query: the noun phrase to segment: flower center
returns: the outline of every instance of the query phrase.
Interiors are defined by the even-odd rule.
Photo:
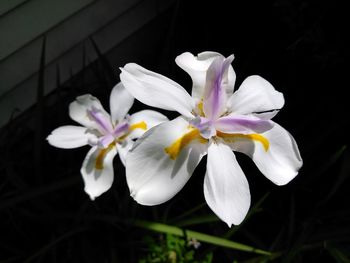
[[[260,142],[263,146],[266,152],[269,148],[269,141],[263,136],[257,133],[246,133],[247,130],[252,129],[258,130],[261,129],[268,129],[272,127],[271,123],[265,120],[255,119],[249,117],[243,116],[233,117],[229,117],[230,112],[226,112],[216,119],[207,119],[203,110],[203,98],[197,105],[197,111],[200,115],[190,121],[190,124],[195,127],[199,130],[201,136],[207,139],[214,137],[219,137],[223,139],[228,143],[232,143],[239,140],[248,139]],[[236,132],[228,133],[223,132],[217,129],[217,124],[225,126],[230,126],[230,130],[236,130]]]
[[[129,126],[129,124],[127,130],[125,130],[123,134],[116,138],[116,142],[121,143],[125,140],[125,138],[129,136],[131,132],[137,129],[147,130],[147,124],[143,121],[136,123]]]
[[[241,141],[255,141],[261,143],[265,151],[268,151],[269,147],[269,142],[267,138],[260,134],[251,131],[258,131],[258,132],[266,130],[272,127],[270,122],[247,116],[238,116],[230,117],[228,112],[226,112],[216,119],[207,118],[203,110],[203,99],[201,99],[192,113],[196,116],[196,117],[189,121],[189,129],[186,133],[176,140],[169,146],[163,149],[173,161],[176,159],[182,150],[194,140],[196,140],[201,143],[208,143],[210,138],[221,138],[225,143],[230,144]],[[228,128],[231,132],[233,130],[234,132],[226,133],[216,129]]]
[[[100,139],[99,143],[103,148],[99,150],[99,152],[96,158],[95,165],[95,169],[100,170],[104,169],[103,162],[104,164],[104,159],[109,151],[115,147],[117,143],[121,143],[129,136],[131,132],[137,129],[147,130],[147,124],[143,121],[130,125],[126,122],[121,123],[116,126],[113,132],[108,134],[104,136]]]

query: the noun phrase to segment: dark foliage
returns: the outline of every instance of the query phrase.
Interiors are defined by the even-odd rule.
[[[127,40],[128,44],[138,48],[116,60],[111,60],[108,54],[101,54],[95,44],[99,59],[66,83],[60,83],[58,67],[57,74],[58,89],[44,98],[42,76],[38,82],[38,104],[2,128],[0,137],[0,262],[137,262],[141,258],[151,258],[149,248],[169,250],[164,244],[169,238],[133,226],[132,221],[137,218],[180,226],[210,234],[224,237],[262,249],[279,252],[273,262],[350,262],[350,226],[349,187],[350,160],[348,126],[347,70],[349,49],[345,40],[348,33],[347,9],[339,1],[271,0],[265,1],[206,1],[179,1],[168,11],[154,20]],[[288,186],[278,187],[265,179],[246,156],[237,155],[250,184],[253,206],[269,191],[268,197],[241,226],[230,229],[222,222],[212,218],[210,209],[205,205],[202,187],[205,168],[203,161],[185,188],[171,201],[156,207],[141,207],[129,197],[123,165],[115,158],[116,177],[112,189],[92,202],[83,191],[83,184],[79,171],[88,148],[69,150],[56,149],[45,143],[45,138],[55,127],[74,123],[68,117],[68,104],[78,95],[90,93],[100,98],[107,109],[109,92],[119,77],[113,74],[116,68],[132,61],[172,78],[189,90],[191,86],[190,78],[175,65],[174,58],[187,50],[195,54],[206,50],[218,51],[226,56],[235,53],[233,66],[237,74],[237,87],[247,76],[255,74],[263,76],[285,95],[286,104],[275,120],[292,133],[298,143],[304,163],[299,175]],[[213,262],[268,262],[268,258],[248,253],[203,244],[195,253],[198,261],[213,253]],[[188,220],[209,217],[208,222],[192,223]],[[155,38],[157,45],[149,45],[147,38]],[[144,107],[137,102],[132,110],[136,111]],[[183,214],[195,207],[199,207],[188,214]],[[181,241],[179,250],[186,248]]]

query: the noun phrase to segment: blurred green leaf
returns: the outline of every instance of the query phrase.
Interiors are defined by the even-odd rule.
[[[187,238],[193,238],[199,241],[219,246],[247,252],[265,255],[271,255],[272,253],[268,251],[261,250],[248,245],[243,244],[226,239],[215,236],[202,233],[190,230],[183,229],[173,226],[171,226],[154,222],[140,220],[135,221],[135,226],[141,227],[149,230],[158,232],[171,234],[179,236],[187,236]]]
[[[327,243],[325,246],[326,249],[329,253],[336,261],[338,263],[350,263],[350,260],[348,256],[343,252],[339,249]]]

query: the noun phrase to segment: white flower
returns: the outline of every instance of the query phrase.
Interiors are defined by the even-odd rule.
[[[69,109],[70,118],[84,126],[63,126],[56,129],[47,137],[48,142],[52,145],[59,148],[69,149],[88,145],[92,146],[83,163],[81,170],[85,185],[84,191],[89,195],[92,200],[99,196],[110,188],[113,182],[114,177],[113,164],[113,158],[118,153],[123,164],[125,164],[125,157],[128,151],[132,146],[133,140],[139,137],[148,129],[160,123],[168,120],[165,116],[155,111],[149,110],[144,110],[133,114],[130,116],[126,115],[133,104],[134,99],[120,82],[113,88],[110,98],[110,104],[111,116],[106,112],[98,99],[88,94],[77,97],[75,101],[70,104]]]
[[[236,77],[231,64],[233,56],[226,58],[216,52],[203,52],[196,57],[189,53],[184,53],[176,58],[176,63],[190,75],[193,82],[192,97],[178,84],[163,76],[145,69],[138,65],[131,63],[122,68],[121,80],[125,87],[135,98],[148,105],[178,112],[182,115],[171,121],[163,123],[147,132],[134,144],[126,159],[126,175],[131,194],[138,203],[146,205],[156,205],[168,200],[181,190],[204,155],[208,153],[207,170],[204,180],[204,193],[206,201],[212,210],[229,225],[240,224],[246,215],[250,205],[250,194],[247,180],[237,161],[232,150],[244,153],[251,157],[262,173],[276,185],[284,185],[294,178],[297,174],[302,162],[297,145],[292,136],[282,127],[270,120],[284,105],[283,95],[275,90],[270,83],[258,76],[249,76],[234,94],[233,90]]]

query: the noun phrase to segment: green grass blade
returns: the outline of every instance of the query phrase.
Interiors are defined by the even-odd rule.
[[[215,236],[202,233],[190,230],[183,229],[173,226],[171,226],[154,222],[145,221],[141,220],[136,220],[134,225],[148,230],[157,232],[170,234],[180,236],[187,236],[187,238],[193,238],[199,241],[219,246],[241,251],[249,252],[264,255],[272,255],[272,253],[270,252],[255,248],[251,246],[243,244],[222,238]]]

